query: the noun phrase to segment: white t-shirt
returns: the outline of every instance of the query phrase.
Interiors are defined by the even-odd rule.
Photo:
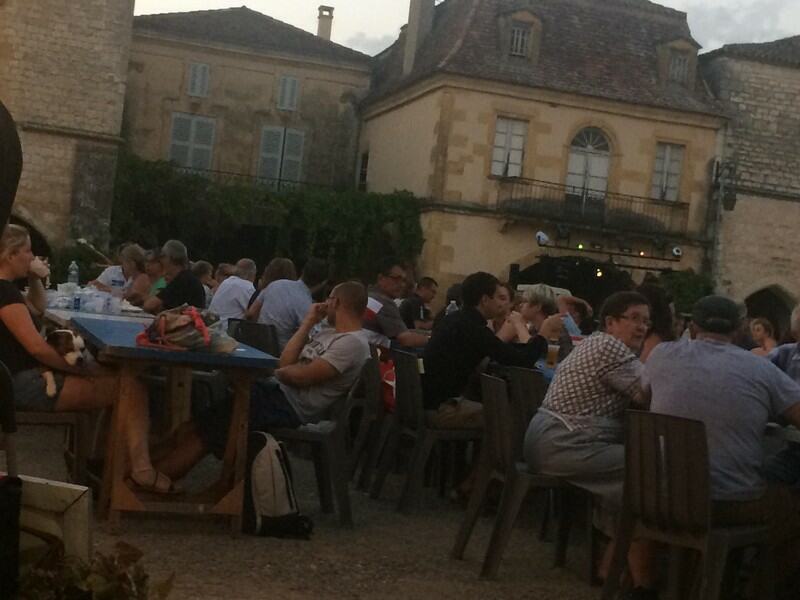
[[[219,316],[226,327],[228,319],[243,319],[248,306],[248,302],[255,290],[253,283],[237,276],[230,276],[223,281],[216,290],[212,298],[208,309]]]
[[[120,288],[126,292],[133,282],[133,278],[129,279],[126,279],[122,267],[118,265],[113,265],[108,267],[95,279],[100,283],[110,288]]]

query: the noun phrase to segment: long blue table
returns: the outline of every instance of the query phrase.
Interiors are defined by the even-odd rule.
[[[143,324],[93,318],[75,317],[71,323],[72,328],[82,335],[88,346],[96,351],[99,362],[116,364],[119,380],[119,393],[114,403],[103,475],[103,487],[99,502],[101,514],[107,516],[113,525],[119,525],[120,511],[147,511],[226,515],[231,517],[233,531],[239,531],[243,499],[248,416],[250,391],[253,380],[278,364],[278,358],[242,344],[229,354],[194,351],[177,351],[137,346],[135,337],[145,329]],[[193,498],[185,496],[169,497],[147,494],[147,498],[125,483],[127,457],[123,429],[133,402],[140,401],[134,392],[135,380],[147,369],[154,366],[166,368],[184,383],[180,386],[170,386],[172,391],[180,387],[189,398],[192,368],[214,369],[227,373],[234,387],[233,410],[220,480],[210,491]]]

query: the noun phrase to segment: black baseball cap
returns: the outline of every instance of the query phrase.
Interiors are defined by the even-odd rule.
[[[698,328],[711,333],[726,334],[733,333],[739,326],[741,317],[739,308],[734,301],[726,297],[715,295],[709,295],[696,302],[692,311],[692,319]]]

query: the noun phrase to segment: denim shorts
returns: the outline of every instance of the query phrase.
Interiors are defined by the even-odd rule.
[[[43,411],[53,411],[64,384],[65,378],[62,373],[52,371],[56,385],[56,394],[52,398],[47,396],[46,389],[46,382],[41,368],[35,368],[19,372],[13,376],[13,381],[15,405],[18,410]]]

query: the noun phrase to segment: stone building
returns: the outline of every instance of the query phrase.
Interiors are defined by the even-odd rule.
[[[321,5],[319,12],[319,28],[316,36],[244,7],[135,17],[131,58],[129,66],[124,132],[132,151],[145,159],[170,160],[182,167],[262,178],[273,183],[296,181],[338,186],[353,186],[358,125],[357,104],[369,85],[370,57],[329,41],[334,9]]]
[[[698,45],[691,36],[685,14],[644,0],[445,0],[411,0],[409,22],[395,43],[376,58],[371,91],[363,107],[359,176],[361,185],[379,193],[405,188],[430,201],[423,220],[426,241],[420,267],[448,283],[478,269],[503,274],[513,262],[526,268],[542,256],[583,256],[635,269],[709,269],[711,258],[710,169],[717,152],[717,133],[725,121],[697,72]],[[536,246],[537,230],[551,240],[547,248]]]
[[[25,161],[13,215],[15,219],[33,228],[39,246],[60,246],[69,238],[84,236],[103,244],[107,242],[117,152],[119,145],[133,13],[133,0],[85,0],[81,2],[65,2],[61,0],[5,0],[0,3],[0,95],[18,123]]]
[[[720,171],[721,184],[727,187],[728,206],[721,213],[715,271],[717,289],[747,304],[752,316],[768,316],[786,332],[790,310],[800,298],[800,257],[796,243],[800,229],[800,64],[800,35],[768,43],[727,45],[703,56],[701,60],[707,81],[731,118],[724,135],[724,151]]]

